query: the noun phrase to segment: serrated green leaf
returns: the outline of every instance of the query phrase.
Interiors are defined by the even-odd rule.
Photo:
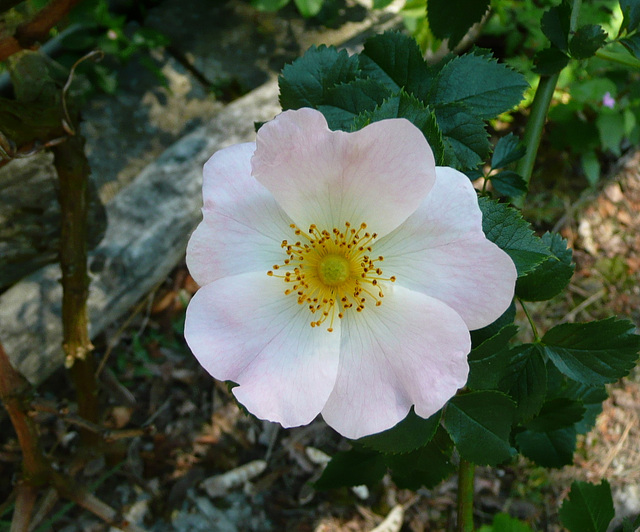
[[[547,245],[552,254],[541,263],[532,271],[518,279],[516,286],[516,295],[526,301],[541,301],[550,299],[560,293],[569,282],[576,266],[572,263],[572,250],[567,247],[567,241],[560,235],[556,233],[545,233],[542,237],[542,241]]]
[[[508,325],[513,323],[515,319],[516,309],[514,300],[512,302],[505,312],[495,321],[491,324],[483,328],[477,330],[471,331],[472,346],[475,348],[498,333],[503,328]]]
[[[386,86],[393,93],[397,93],[402,89],[425,102],[430,89],[433,78],[430,69],[424,60],[417,44],[413,38],[398,32],[386,32],[368,39],[365,43],[363,51],[360,55],[360,64],[363,75]]]
[[[484,122],[476,116],[472,115],[470,111],[464,104],[451,104],[436,109],[435,114],[442,133],[444,144],[444,160],[446,165],[461,170],[475,168],[486,158],[490,150],[490,146]]]
[[[280,96],[279,100],[283,110],[311,107],[315,108],[320,105],[324,104],[328,90],[340,83],[348,83],[357,77],[359,66],[358,56],[350,56],[343,50],[339,52],[333,47],[327,47],[323,45],[319,47],[312,47],[301,57],[295,60],[292,64],[286,65],[278,79],[280,91]]]
[[[401,91],[399,95],[390,97],[372,111],[361,113],[353,122],[354,129],[359,129],[372,122],[390,118],[406,118],[422,131],[432,150],[437,164],[442,164],[445,150],[441,132],[434,114],[431,110],[427,108],[414,96]]]
[[[501,374],[497,388],[506,393],[514,400],[517,406],[517,415],[519,419],[526,420],[535,415],[542,407],[547,389],[547,374],[545,364],[537,345],[531,344],[523,344],[509,351],[506,357],[508,362]]]
[[[564,526],[571,532],[606,532],[615,514],[612,496],[609,484],[605,479],[599,485],[578,481],[573,482],[568,497],[563,503],[559,511],[559,516]]]
[[[317,489],[322,490],[360,485],[372,485],[379,481],[384,475],[387,469],[383,455],[374,451],[370,451],[355,449],[350,449],[352,450],[340,452],[333,456],[331,460],[327,465],[321,477],[316,481],[314,485]]]
[[[327,120],[330,129],[337,130],[351,131],[355,117],[366,111],[372,111],[386,99],[390,97],[392,93],[385,87],[372,79],[356,79],[349,83],[343,83],[332,87],[327,90],[323,105],[318,105],[318,110],[322,112]]]
[[[484,51],[476,49],[473,53],[462,55],[446,63],[437,76],[429,104],[438,107],[454,104],[464,104],[472,115],[487,119],[509,110],[519,103],[528,84],[522,74],[511,69],[506,65],[499,63]]]
[[[452,447],[452,443],[446,432],[440,427],[435,437],[426,445],[410,453],[398,455],[387,455],[385,458],[393,479],[398,488],[416,490],[423,486],[432,488],[456,471],[450,459]]]
[[[312,17],[318,14],[320,11],[325,0],[294,0],[295,3],[298,10],[303,17],[308,18]]]
[[[514,198],[521,196],[527,192],[528,188],[526,181],[518,174],[513,171],[506,170],[493,175],[489,179],[493,186],[494,190],[503,196]]]
[[[468,357],[470,371],[467,386],[475,390],[492,389],[496,388],[505,369],[509,363],[509,352],[508,343],[511,338],[517,333],[518,329],[517,325],[511,324],[504,327],[496,334],[486,340],[476,347],[472,349]]]
[[[572,37],[569,43],[569,50],[573,58],[578,59],[586,59],[593,56],[599,48],[601,48],[605,43],[607,36],[606,32],[598,25],[589,24],[579,28]]]
[[[478,532],[533,532],[533,530],[525,523],[504,513],[499,513],[494,516],[492,526],[485,525],[478,529]]]
[[[630,321],[613,318],[586,323],[567,323],[556,326],[547,332],[542,339],[545,353],[557,368],[569,378],[588,385],[599,385],[615,381],[624,376],[634,367],[640,348],[640,336],[634,334],[635,327]]]
[[[640,59],[640,32],[637,32],[629,37],[627,37],[622,39],[621,38],[619,42],[626,47],[629,51],[636,59]]]
[[[540,75],[545,75],[549,76],[559,72],[566,67],[570,59],[569,56],[560,50],[554,47],[550,47],[536,53],[534,57],[534,66],[533,71]]]
[[[528,430],[524,430],[516,435],[515,441],[522,454],[543,467],[560,468],[573,462],[573,455],[576,445],[576,431],[574,427],[569,427],[547,432],[536,432]]]
[[[623,23],[621,27],[621,31],[626,29],[628,33],[630,33],[637,29],[640,24],[640,2],[637,0],[620,0],[619,2],[621,10],[623,14]]]
[[[452,51],[455,47],[473,25],[481,20],[488,9],[490,4],[489,0],[427,0],[427,16],[430,29],[434,36],[441,40],[449,39],[448,46]],[[452,13],[457,14],[452,17]]]
[[[484,197],[479,197],[479,205],[483,214],[483,230],[488,239],[492,241],[507,253],[514,262],[520,277],[532,270],[550,255],[550,251],[547,245],[533,233],[529,223],[524,220],[519,211],[504,204]]]
[[[496,144],[491,159],[491,165],[492,169],[498,169],[503,168],[520,159],[524,156],[526,150],[522,144],[520,138],[511,133],[500,138]]]
[[[441,416],[441,410],[427,419],[422,418],[415,414],[413,407],[405,419],[392,428],[381,433],[361,438],[355,441],[360,445],[379,452],[395,454],[400,453],[408,453],[426,445],[433,437],[439,425]]]
[[[516,404],[504,394],[494,391],[477,391],[453,397],[447,404],[444,415],[444,423],[445,427],[463,458],[476,464],[485,465],[496,465],[512,457],[513,451],[509,443],[509,438]]]
[[[586,410],[584,406],[578,401],[566,398],[556,398],[545,402],[537,416],[526,423],[524,428],[536,432],[550,432],[555,430],[572,426],[581,420]]]
[[[570,26],[571,5],[565,0],[560,5],[552,7],[543,14],[541,21],[541,27],[543,32],[552,44],[560,50],[564,51],[568,51],[568,42]]]

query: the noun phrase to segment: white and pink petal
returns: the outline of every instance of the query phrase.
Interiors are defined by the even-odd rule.
[[[312,109],[287,110],[260,129],[257,136],[257,149],[252,162],[253,175],[269,189],[280,205],[301,229],[306,230],[312,223],[323,229],[342,228],[347,220],[354,226],[365,222],[370,230],[381,235],[389,233],[414,212],[435,181],[435,166],[433,154],[426,140],[418,128],[405,119],[391,119],[373,123],[358,131],[351,133],[330,130],[322,113]]]
[[[187,310],[185,326],[185,337],[190,348],[202,366],[214,377],[221,380],[230,380],[240,385],[232,390],[240,403],[259,418],[281,423],[285,428],[310,423],[323,408],[333,388],[338,370],[340,346],[340,323],[335,324],[333,334],[322,327],[310,327],[311,315],[307,307],[299,304],[294,296],[284,296],[284,283],[280,279],[269,277],[264,273],[248,273],[218,280],[203,287],[195,294]]]

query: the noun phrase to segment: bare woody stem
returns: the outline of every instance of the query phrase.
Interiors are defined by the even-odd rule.
[[[459,466],[458,475],[457,513],[457,532],[473,532],[474,528],[473,513],[474,487],[474,480],[475,464],[461,458]]]
[[[60,261],[62,273],[63,298],[62,305],[63,337],[63,347],[66,355],[65,364],[69,369],[76,388],[78,404],[78,414],[91,423],[97,423],[99,418],[98,389],[95,377],[95,361],[91,353],[93,347],[90,340],[88,329],[87,303],[89,280],[87,272],[87,227],[89,166],[84,150],[84,140],[78,136],[69,136],[67,141],[53,148],[54,162],[59,178],[59,199],[61,207],[61,244]],[[97,445],[101,437],[93,431],[81,429],[81,437],[87,446]]]

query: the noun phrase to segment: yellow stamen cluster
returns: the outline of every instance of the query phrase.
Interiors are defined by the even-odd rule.
[[[362,223],[357,230],[346,221],[344,230],[334,229],[330,232],[326,230],[320,230],[313,223],[306,232],[301,231],[295,224],[290,225],[296,235],[301,239],[292,244],[285,239],[280,246],[286,251],[287,257],[281,265],[274,265],[267,275],[281,278],[288,285],[285,291],[286,295],[296,294],[299,305],[307,305],[314,318],[310,323],[313,328],[329,320],[328,332],[333,331],[334,317],[343,318],[344,312],[350,309],[360,312],[365,308],[365,304],[372,303],[379,306],[384,295],[380,285],[381,281],[395,282],[395,277],[382,277],[382,270],[377,264],[385,259],[381,256],[372,258],[372,245],[378,234],[366,232],[366,224]]]

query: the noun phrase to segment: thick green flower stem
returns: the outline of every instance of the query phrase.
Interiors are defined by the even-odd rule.
[[[525,130],[523,141],[526,151],[524,156],[517,165],[517,173],[522,176],[527,183],[530,182],[548,111],[557,82],[559,77],[559,73],[549,76],[541,76],[533,101],[528,121]],[[521,208],[524,203],[524,196],[513,202]]]
[[[89,280],[87,272],[87,227],[89,166],[84,151],[84,141],[81,137],[70,135],[66,141],[53,148],[54,162],[59,178],[59,200],[61,207],[61,246],[60,259],[62,274],[63,297],[62,306],[63,336],[63,347],[66,355],[65,362],[76,388],[79,415],[91,423],[98,423],[99,409],[97,393],[98,388],[95,376],[95,364],[88,330],[87,301]],[[83,443],[89,448],[99,444],[100,437],[97,433],[82,428],[80,432]]]
[[[473,515],[474,489],[474,477],[475,465],[461,458],[458,471],[457,519],[457,532],[473,532],[474,528]]]

